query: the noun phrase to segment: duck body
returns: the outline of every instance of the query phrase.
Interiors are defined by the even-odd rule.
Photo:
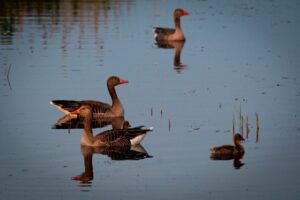
[[[67,115],[69,115],[75,118],[78,116],[71,113],[75,111],[81,108],[80,107],[85,105],[91,107],[94,119],[95,118],[104,118],[119,117],[124,116],[124,109],[119,99],[115,90],[115,86],[119,85],[120,84],[128,83],[128,80],[125,80],[120,78],[116,76],[112,76],[108,78],[107,83],[107,87],[112,100],[112,105],[98,101],[90,100],[82,100],[78,101],[72,100],[54,100],[49,103],[55,106],[61,111]]]
[[[241,135],[237,133],[237,134],[234,135],[234,145],[224,145],[216,147],[211,148],[211,157],[216,159],[217,158],[223,159],[223,160],[227,159],[231,159],[235,157],[242,157],[245,151],[244,148],[241,143],[244,139]]]
[[[78,111],[81,118],[82,116],[84,123],[84,132],[81,137],[80,142],[81,145],[88,146],[97,147],[95,146],[120,147],[127,147],[137,145],[143,140],[147,132],[152,130],[151,128],[147,129],[142,126],[132,128],[128,127],[127,127],[123,129],[115,129],[107,130],[95,136],[93,136],[92,129],[92,111],[91,107],[87,105],[82,105],[79,110],[74,111],[75,115]]]
[[[180,17],[189,15],[189,13],[185,10],[178,8],[174,11],[174,18],[175,28],[170,28],[154,27],[155,39],[157,42],[168,41],[185,41],[185,37],[183,32],[181,28]]]

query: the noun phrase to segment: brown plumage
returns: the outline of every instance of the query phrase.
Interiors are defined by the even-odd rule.
[[[83,100],[79,101],[69,100],[54,100],[50,102],[50,103],[54,105],[60,110],[66,114],[68,115],[78,109],[82,106],[84,105],[88,105],[92,108],[93,116],[96,118],[119,117],[124,116],[124,110],[122,105],[117,95],[115,88],[115,86],[126,83],[128,83],[128,81],[120,78],[116,76],[112,76],[108,78],[107,83],[107,87],[112,100],[112,105],[98,101],[90,100]],[[77,117],[77,115],[72,115],[72,117]]]
[[[245,151],[244,148],[241,143],[244,139],[239,133],[238,133],[234,135],[234,146],[232,145],[225,145],[217,147],[214,147],[210,149],[211,151],[212,158],[228,159],[231,159],[235,157],[242,157]]]
[[[80,107],[79,111],[79,116],[83,118],[84,124],[84,131],[81,137],[80,144],[86,146],[112,146],[117,147],[136,145],[140,143],[143,139],[148,131],[150,131],[153,129],[146,129],[142,126],[131,128],[130,127],[122,129],[115,129],[107,130],[95,136],[93,136],[92,129],[92,113],[91,106],[87,105],[84,105]],[[77,109],[74,113],[78,113]]]
[[[155,37],[155,39],[157,42],[166,40],[167,41],[173,41],[177,40],[184,41],[185,39],[185,37],[181,28],[180,18],[183,16],[186,16],[190,14],[187,11],[180,8],[177,8],[174,12],[174,17],[175,29],[171,28],[154,27]]]

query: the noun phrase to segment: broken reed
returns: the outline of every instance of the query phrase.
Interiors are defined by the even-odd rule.
[[[248,140],[249,132],[250,134],[249,124],[248,115],[247,113],[246,120],[246,137]]]
[[[163,112],[163,107],[161,104],[159,112],[160,113],[160,117],[163,118],[163,114],[164,110]],[[172,120],[168,119],[168,129],[170,132],[171,128],[171,121]],[[150,112],[151,118],[154,114],[154,110],[152,106],[150,109]]]
[[[243,137],[243,121],[242,117],[243,119],[242,115],[241,104],[240,105],[239,118],[240,119],[239,123],[240,121],[239,128],[240,133]]]
[[[243,136],[244,130],[244,123],[245,125],[246,133],[246,137],[248,140],[250,132],[249,122],[249,118],[247,113],[246,118],[246,120],[242,114],[241,110],[240,108],[239,119],[239,130],[241,135]],[[260,128],[259,122],[259,118],[258,113],[255,112],[256,128],[256,142],[260,141],[259,140],[259,126]],[[236,133],[235,130],[235,114],[233,114],[232,129],[232,134],[234,135]]]
[[[235,114],[233,114],[233,118],[232,131],[233,137],[235,133]]]

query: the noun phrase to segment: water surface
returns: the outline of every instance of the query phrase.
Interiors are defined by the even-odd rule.
[[[73,199],[92,198],[115,199],[270,199],[298,199],[300,191],[299,171],[300,165],[299,154],[300,76],[300,38],[300,5],[298,1],[239,1],[233,0],[224,2],[211,0],[203,1],[126,1],[35,1],[31,2],[9,1],[0,2],[0,73],[1,77],[0,92],[1,113],[0,122],[0,199]],[[105,81],[112,74],[129,80],[129,84],[118,86],[117,91],[125,108],[125,118],[132,126],[144,125],[154,127],[154,131],[149,134],[142,143],[143,147],[152,157],[138,160],[112,160],[109,156],[97,153],[92,154],[93,179],[85,184],[71,179],[85,171],[84,158],[79,142],[82,129],[51,129],[52,125],[63,115],[48,102],[53,99],[97,99],[110,103]],[[233,160],[221,161],[211,160],[209,149],[214,146],[232,143],[232,121],[235,116],[235,129],[239,131],[240,111],[245,119],[248,114],[250,133],[244,144],[246,152],[241,161],[244,165],[236,170]],[[152,27],[159,26],[173,27],[172,12],[177,6],[190,11],[190,16],[182,18],[182,26],[187,39],[180,50],[180,62],[175,57],[177,48],[159,48],[154,44]],[[260,124],[258,142],[256,136],[256,112],[259,116]],[[94,129],[96,134],[111,127]]]

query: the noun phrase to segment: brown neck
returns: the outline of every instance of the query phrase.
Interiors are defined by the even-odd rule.
[[[107,85],[109,93],[111,97],[112,101],[112,109],[114,113],[115,114],[120,116],[123,115],[124,112],[123,107],[118,97],[114,86],[108,85]]]
[[[174,15],[174,16],[175,30],[179,30],[177,29],[181,30],[181,28],[180,17],[178,17]]]
[[[88,135],[89,136],[93,136],[92,129],[92,113],[89,113],[86,117],[85,115],[84,122],[84,133]]]
[[[108,90],[112,100],[112,106],[115,104],[120,102],[115,89],[115,86],[107,85]]]
[[[238,151],[238,152],[243,153],[244,153],[244,148],[242,144],[241,145],[241,141],[235,141],[235,146]]]

